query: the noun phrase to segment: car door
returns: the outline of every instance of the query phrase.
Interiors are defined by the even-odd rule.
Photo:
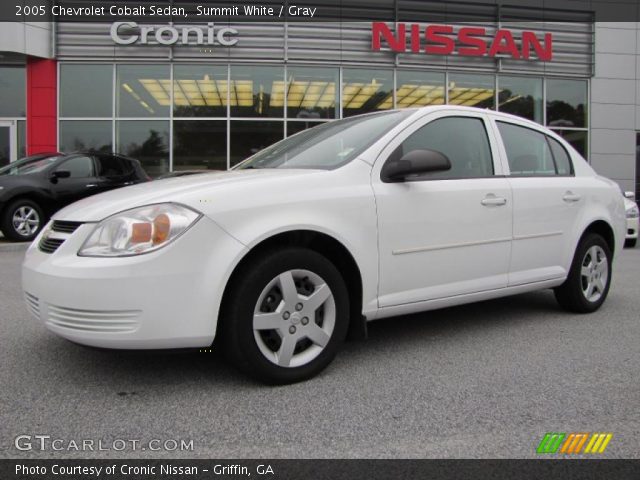
[[[509,284],[513,286],[565,277],[567,273],[567,260],[573,256],[572,243],[568,240],[575,228],[585,194],[574,176],[569,154],[561,143],[540,129],[513,121],[496,119],[495,124],[502,140],[501,153],[506,160],[509,172],[508,181],[512,188],[514,216],[512,253],[509,277]]]
[[[55,167],[51,174],[51,188],[53,195],[60,207],[67,205],[87,196],[94,194],[98,192],[98,178],[96,177],[93,157],[89,155],[80,154],[72,156]]]
[[[135,171],[132,164],[127,160],[115,155],[107,154],[100,154],[96,156],[96,160],[99,182],[99,191],[106,191],[134,184]]]
[[[393,306],[506,287],[511,243],[512,215],[511,189],[501,170],[501,164],[494,156],[496,141],[485,114],[462,111],[433,112],[414,123],[385,147],[376,161],[372,176],[379,226],[379,307]],[[449,158],[453,168],[446,172],[417,175],[400,183],[386,183],[379,177],[383,164],[393,158],[399,158],[415,149],[437,150]]]

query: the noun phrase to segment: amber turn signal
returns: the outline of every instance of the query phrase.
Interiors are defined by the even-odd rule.
[[[159,215],[154,219],[153,224],[153,245],[158,245],[165,242],[168,238],[170,233],[171,224],[168,215],[163,213]]]
[[[152,224],[147,222],[148,223],[136,223],[132,224],[131,243],[145,243],[151,241],[152,231]]]

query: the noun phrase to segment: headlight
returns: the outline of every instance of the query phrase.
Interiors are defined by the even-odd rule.
[[[98,224],[78,252],[78,256],[112,257],[132,256],[151,252],[157,250],[170,243],[186,231],[200,218],[201,214],[187,207],[172,203],[165,203],[145,206],[121,212],[105,219]]]
[[[626,211],[626,217],[629,218],[635,218],[639,217],[639,209],[637,205],[636,205],[627,210]]]

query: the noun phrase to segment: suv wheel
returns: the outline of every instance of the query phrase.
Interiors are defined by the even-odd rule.
[[[271,252],[258,261],[246,265],[234,276],[225,305],[220,325],[224,348],[232,363],[245,372],[266,383],[279,384],[298,382],[316,375],[332,361],[346,335],[348,324],[349,300],[344,280],[334,265],[322,255],[310,250],[299,248],[290,248]]]
[[[555,295],[557,300],[562,307],[570,311],[580,313],[589,313],[596,310],[605,302],[610,286],[612,273],[611,268],[611,252],[607,242],[598,234],[587,234],[580,242],[576,251],[569,274],[565,282],[559,287],[555,289]]]
[[[5,210],[1,219],[2,233],[9,239],[15,241],[30,241],[34,239],[45,223],[42,210],[39,205],[32,201],[27,199],[20,199],[10,204]]]

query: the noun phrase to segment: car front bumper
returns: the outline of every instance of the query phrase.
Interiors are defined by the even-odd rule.
[[[79,257],[77,252],[96,224],[82,224],[73,234],[49,233],[50,237],[65,238],[63,242],[53,254],[44,253],[37,247],[41,238],[49,229],[48,225],[35,240],[26,253],[22,271],[22,284],[28,310],[56,334],[75,342],[96,347],[127,349],[184,348],[210,346],[215,335],[219,307],[224,289],[232,268],[246,247],[225,232],[213,220],[203,217],[184,234],[162,249],[138,256],[115,258]]]
[[[626,239],[627,240],[637,239],[638,237],[640,220],[637,216],[632,218],[627,218]]]

